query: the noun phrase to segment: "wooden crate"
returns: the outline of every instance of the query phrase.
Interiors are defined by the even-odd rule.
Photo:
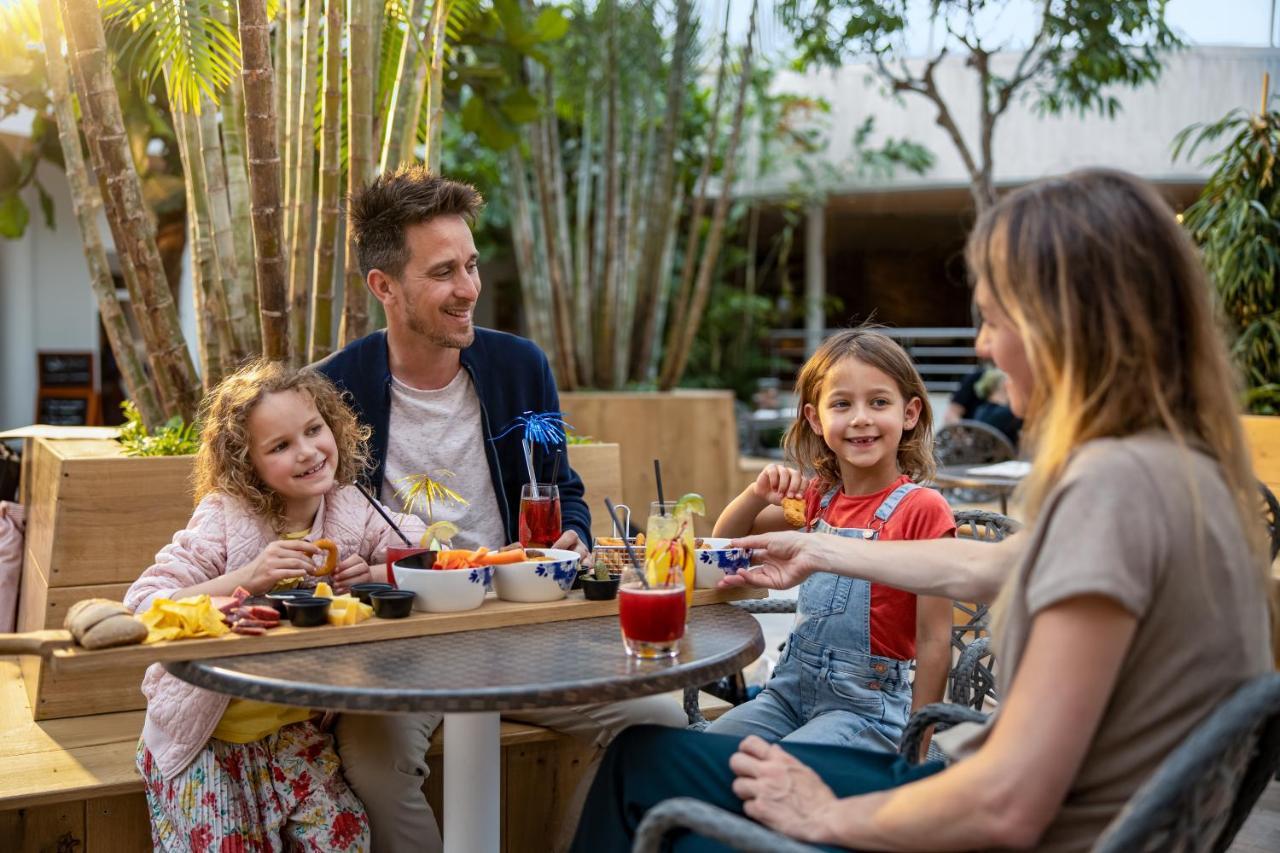
[[[611,524],[604,502],[606,496],[619,503],[623,491],[622,476],[621,445],[615,443],[599,443],[583,445],[570,445],[568,455],[569,464],[582,479],[585,487],[585,496],[592,519],[592,536],[606,536],[611,534]]]

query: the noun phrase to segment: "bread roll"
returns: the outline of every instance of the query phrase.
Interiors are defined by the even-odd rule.
[[[77,602],[69,608],[64,625],[79,645],[87,649],[94,649],[139,643],[146,639],[148,628],[130,612],[122,603],[105,599],[95,598]]]

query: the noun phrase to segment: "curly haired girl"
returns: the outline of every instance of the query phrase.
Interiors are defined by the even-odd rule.
[[[194,474],[197,505],[190,521],[157,555],[156,560],[129,589],[124,602],[136,612],[146,610],[154,599],[230,595],[238,586],[259,595],[283,584],[314,584],[318,538],[335,542],[341,557],[331,579],[338,591],[383,574],[380,561],[392,531],[352,484],[364,465],[367,433],[326,378],[317,373],[256,360],[223,381],[201,404],[202,439]],[[228,698],[184,683],[154,664],[142,683],[149,704],[136,759],[146,787],[154,846],[158,850],[185,850],[199,838],[207,849],[295,848],[351,851],[369,848],[369,828],[363,807],[344,781],[330,736],[317,728],[312,710]],[[411,535],[424,532],[420,520],[402,516],[397,523]]]

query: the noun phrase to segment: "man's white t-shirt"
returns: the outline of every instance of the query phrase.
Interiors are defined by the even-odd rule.
[[[455,523],[461,532],[453,538],[452,546],[473,549],[483,546],[495,549],[508,543],[487,460],[480,402],[468,372],[462,367],[446,387],[435,390],[414,389],[392,376],[390,415],[384,480],[381,489],[381,501],[396,512],[414,512],[427,523],[445,520]],[[466,504],[445,497],[432,500],[429,512],[425,499],[419,498],[411,509],[404,504],[411,482],[424,476],[457,494]]]

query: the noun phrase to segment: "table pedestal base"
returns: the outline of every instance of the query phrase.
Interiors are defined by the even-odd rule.
[[[444,853],[500,853],[501,801],[500,713],[448,713],[444,715],[444,750],[443,833]]]

